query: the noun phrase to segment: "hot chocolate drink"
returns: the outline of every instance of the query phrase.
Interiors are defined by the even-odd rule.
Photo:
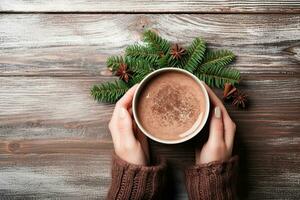
[[[159,74],[153,78],[145,85],[138,98],[136,107],[138,119],[141,125],[147,132],[157,138],[164,140],[176,140],[184,138],[193,133],[203,118],[206,107],[206,101],[201,86],[191,76],[179,71],[166,71]]]

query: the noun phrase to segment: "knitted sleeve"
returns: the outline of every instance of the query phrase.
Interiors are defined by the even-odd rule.
[[[200,165],[196,165],[186,170],[186,184],[188,193],[190,200],[228,200],[237,199],[237,194],[236,189],[237,185],[238,163],[238,157],[236,156],[225,162],[213,162],[206,164]]]
[[[158,159],[156,163],[152,166],[144,166],[131,164],[123,160],[114,154],[112,162],[112,180],[110,188],[106,200],[153,200],[157,200],[163,198],[159,195],[161,195],[164,188],[165,178],[166,162],[162,159]]]

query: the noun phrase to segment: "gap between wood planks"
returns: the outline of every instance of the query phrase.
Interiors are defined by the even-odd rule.
[[[243,14],[247,14],[251,15],[262,14],[268,15],[273,14],[278,14],[282,15],[283,14],[289,15],[290,14],[300,14],[300,10],[296,9],[297,10],[292,10],[287,12],[273,11],[269,12],[261,11],[234,11],[236,12],[229,11],[215,11],[205,12],[201,11],[197,12],[193,11],[189,12],[189,11],[141,11],[91,11],[0,11],[0,15],[5,14],[113,14],[111,15],[118,14],[129,14],[133,15],[137,14],[155,14],[153,15],[160,14],[218,14],[222,15],[227,14],[238,14],[236,15]]]

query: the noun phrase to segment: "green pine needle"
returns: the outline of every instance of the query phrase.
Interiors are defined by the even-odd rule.
[[[174,58],[169,52],[168,54],[160,58],[157,62],[158,68],[173,67],[180,67],[181,61],[176,59],[177,58]]]
[[[165,39],[164,39],[154,32],[150,30],[146,31],[145,31],[143,35],[143,41],[148,44],[149,47],[157,52],[158,56],[160,53],[167,54],[169,51],[171,46],[170,42]]]
[[[238,83],[240,79],[240,75],[239,71],[235,70],[236,69],[221,67],[216,65],[214,66],[209,66],[208,64],[208,66],[201,68],[202,69],[198,72],[195,72],[195,74],[199,79],[204,81],[207,84],[212,87],[223,88],[225,84],[225,83],[229,83],[233,84],[233,85]]]
[[[100,102],[114,103],[126,93],[129,88],[125,82],[121,80],[117,80],[113,82],[108,82],[97,85],[94,85],[92,89],[91,90],[91,94],[94,98],[96,100]]]
[[[174,67],[170,65],[169,61],[170,55],[168,54],[169,55],[165,55],[162,57],[157,61],[157,65],[158,67],[157,66],[158,69],[168,67]]]
[[[125,52],[126,56],[128,56],[139,59],[140,58],[141,58],[151,63],[156,63],[159,58],[159,56],[156,52],[156,51],[148,47],[136,44],[135,44],[127,47]]]
[[[202,63],[199,66],[194,73],[202,80],[206,82],[209,85],[213,87],[223,88],[225,83],[229,82],[233,84],[239,83],[238,82],[240,78],[240,73],[236,70],[229,68],[225,68],[225,65],[226,66],[232,62],[235,57],[235,56],[231,51],[225,50],[219,50],[215,51],[207,50],[204,58]]]
[[[130,87],[140,82],[147,74],[151,73],[154,69],[152,67],[154,66],[146,60],[139,58],[126,57],[126,63],[129,68],[133,73],[130,79],[129,78],[129,83],[128,83]]]
[[[212,66],[219,67],[224,67],[231,63],[234,60],[235,56],[231,51],[227,50],[216,50],[218,51],[207,50],[204,58],[202,64],[197,68],[201,70],[201,68],[214,67]]]
[[[185,69],[188,71],[193,72],[202,61],[205,53],[206,47],[205,42],[200,38],[196,38],[192,43],[190,47],[187,49],[188,53],[188,57],[183,67]]]
[[[140,82],[141,81],[150,73],[154,70],[148,67],[150,66],[144,65],[143,61],[142,63],[139,64],[139,68],[137,68],[134,72],[131,83],[133,85]]]
[[[106,63],[108,68],[112,70],[113,72],[117,70],[122,62],[123,64],[124,62],[124,60],[122,56],[111,56],[107,59]]]
[[[127,56],[125,59],[125,62],[129,69],[130,70],[134,72],[139,71],[143,71],[148,72],[153,70],[154,68],[153,69],[153,64],[144,59],[140,58],[136,58]]]
[[[148,74],[149,73],[135,73],[129,81],[129,86],[131,87],[136,84],[141,82]]]

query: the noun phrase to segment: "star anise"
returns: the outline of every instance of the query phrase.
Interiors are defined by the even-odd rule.
[[[181,47],[177,44],[176,44],[172,46],[171,51],[172,52],[170,52],[173,57],[178,60],[186,53],[186,50],[182,47]]]
[[[226,100],[231,98],[233,94],[237,91],[237,88],[235,87],[230,83],[225,83],[223,96],[223,100]]]
[[[131,71],[130,71],[125,63],[121,63],[117,71],[116,72],[116,76],[119,76],[120,79],[126,81],[124,82],[128,82],[130,77],[131,77]]]
[[[242,92],[237,90],[238,91],[234,92],[233,96],[233,100],[232,105],[233,105],[239,108],[240,107],[245,108],[248,100],[247,99],[248,96],[246,94]]]

